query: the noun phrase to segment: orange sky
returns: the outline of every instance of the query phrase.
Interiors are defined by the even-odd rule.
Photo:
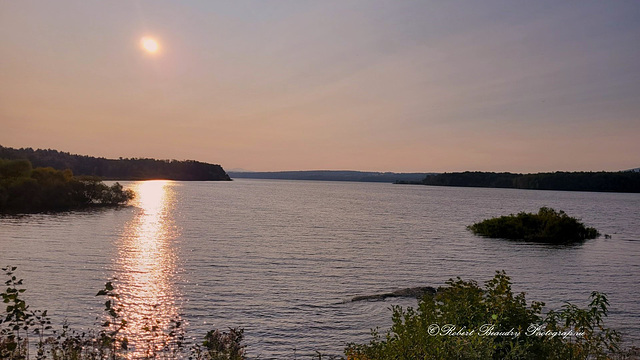
[[[226,170],[240,168],[257,171],[326,169],[416,172],[475,170],[527,172],[563,170],[621,170],[640,166],[640,3],[589,1],[572,2],[424,1],[298,1],[170,2],[166,1],[98,2],[3,1],[0,5],[0,146],[50,148],[75,153],[108,157],[146,157],[197,160],[221,164]],[[155,37],[161,46],[155,55],[144,51],[140,42],[143,35]]]

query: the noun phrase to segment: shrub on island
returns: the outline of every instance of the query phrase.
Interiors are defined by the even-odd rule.
[[[541,207],[537,214],[521,212],[515,215],[502,216],[485,220],[474,224],[467,228],[477,235],[493,238],[499,238],[559,244],[564,244],[583,241],[587,239],[593,239],[601,235],[595,228],[587,227],[577,219],[569,216],[563,211],[557,211],[548,207]]]

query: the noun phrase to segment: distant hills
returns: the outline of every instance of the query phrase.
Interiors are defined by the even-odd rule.
[[[0,159],[8,159],[12,160],[27,159],[36,167],[51,167],[58,170],[70,169],[76,175],[97,176],[105,179],[116,180],[142,180],[157,179],[203,181],[227,181],[232,180],[220,165],[189,160],[185,161],[171,160],[160,160],[145,158],[126,158],[112,159],[72,154],[49,149],[19,148],[21,149],[0,146]]]
[[[634,171],[621,171],[619,172],[561,172],[526,174],[479,172],[468,172],[446,173],[427,176],[422,182],[425,185],[442,186],[509,188],[545,190],[583,191],[598,192],[625,192],[636,193],[640,192],[640,172]]]
[[[269,179],[290,180],[305,180],[328,181],[342,181],[365,182],[384,182],[388,183],[401,182],[415,182],[420,183],[425,177],[432,173],[404,173],[382,172],[346,171],[320,170],[315,170],[311,171],[291,171],[265,172],[229,171],[230,177],[235,178]]]

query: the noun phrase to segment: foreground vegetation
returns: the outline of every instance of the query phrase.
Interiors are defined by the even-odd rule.
[[[587,227],[577,219],[569,216],[564,211],[557,211],[551,208],[545,207],[541,207],[537,214],[521,212],[516,215],[503,216],[482,221],[474,224],[468,227],[474,234],[494,238],[499,238],[550,243],[563,244],[582,241],[598,237],[600,234],[595,228]]]
[[[400,359],[630,359],[638,355],[638,349],[620,351],[621,338],[617,332],[604,326],[609,304],[605,294],[593,292],[587,309],[567,303],[559,310],[542,314],[543,302],[527,304],[524,293],[516,294],[512,293],[510,278],[503,272],[498,272],[482,289],[475,281],[450,280],[434,294],[427,294],[419,302],[417,309],[393,306],[393,326],[383,337],[375,330],[369,344],[350,344],[344,349],[347,360]],[[25,290],[22,283],[15,275],[15,267],[2,268],[8,277],[5,290],[0,295],[6,307],[4,314],[0,315],[0,359],[54,359],[94,360],[103,359],[151,359],[242,360],[247,358],[242,329],[231,328],[227,333],[216,330],[209,331],[199,343],[186,337],[182,322],[176,319],[168,329],[160,329],[151,322],[143,329],[149,334],[138,334],[146,340],[134,350],[124,333],[128,325],[122,316],[123,309],[111,281],[95,295],[104,298],[104,314],[94,330],[79,332],[71,330],[66,324],[55,330],[46,311],[32,310],[21,297]],[[323,355],[318,352],[315,358],[322,359]]]
[[[126,359],[134,358],[153,359],[174,359],[187,357],[197,360],[245,360],[245,348],[242,344],[244,330],[232,328],[227,333],[216,330],[209,331],[201,342],[192,343],[185,337],[182,322],[178,320],[173,320],[169,329],[161,330],[151,319],[144,329],[148,334],[142,348],[132,349],[124,331],[129,324],[121,317],[123,309],[113,285],[109,281],[96,295],[104,298],[104,314],[96,329],[80,332],[69,329],[68,325],[64,324],[58,329],[54,329],[46,311],[31,310],[21,296],[26,290],[23,286],[23,281],[15,276],[16,267],[7,267],[2,269],[8,277],[5,291],[0,294],[2,300],[6,306],[4,314],[0,317],[0,359],[22,360],[33,359],[73,360]]]
[[[559,310],[542,314],[543,303],[535,301],[527,305],[524,293],[516,294],[512,293],[510,278],[503,272],[498,272],[482,289],[476,282],[451,279],[433,295],[427,295],[419,302],[417,310],[410,307],[405,310],[398,306],[393,306],[393,325],[384,336],[375,331],[369,344],[350,344],[345,351],[347,358],[352,360],[379,359],[563,359],[612,359],[627,358],[629,354],[620,351],[620,334],[604,326],[604,319],[607,315],[609,304],[606,295],[596,292],[592,292],[590,305],[584,309],[568,303]]]
[[[422,182],[424,185],[445,186],[478,187],[548,190],[582,191],[605,192],[630,192],[635,193],[640,192],[640,172],[622,171],[618,172],[562,172],[527,174],[483,172],[472,172],[446,173],[426,176]]]
[[[92,206],[111,206],[124,204],[134,197],[134,193],[130,190],[125,190],[117,183],[109,187],[96,177],[75,177],[70,170],[61,171],[50,168],[33,168],[30,162],[26,160],[6,160],[0,159],[0,213],[17,213],[66,210]]]
[[[0,158],[16,160],[21,159],[27,159],[36,167],[51,167],[58,170],[70,169],[74,174],[84,176],[95,176],[113,180],[148,180],[153,179],[209,181],[214,180],[221,180],[230,181],[229,177],[220,165],[206,163],[190,160],[185,161],[171,160],[161,160],[145,158],[128,158],[110,159],[72,154],[49,149],[42,149],[22,148],[18,149],[0,146]]]

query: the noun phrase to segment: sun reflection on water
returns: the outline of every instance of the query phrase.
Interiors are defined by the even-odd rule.
[[[179,185],[171,181],[155,180],[135,183],[132,188],[136,193],[136,202],[137,212],[134,218],[127,224],[118,244],[119,253],[116,262],[118,290],[123,311],[122,317],[127,321],[125,334],[133,351],[129,354],[131,358],[138,358],[153,350],[158,350],[163,340],[163,333],[167,333],[172,325],[172,320],[179,320],[178,295],[174,285],[175,281],[177,256],[172,241],[179,235],[172,216],[175,199],[174,187]]]

